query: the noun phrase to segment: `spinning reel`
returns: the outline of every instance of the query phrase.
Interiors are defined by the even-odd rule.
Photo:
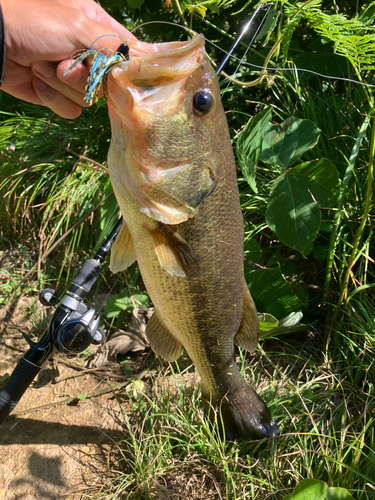
[[[75,278],[60,300],[53,289],[43,289],[38,298],[43,305],[55,307],[55,311],[48,327],[38,342],[34,342],[25,333],[23,336],[29,345],[29,349],[20,360],[0,394],[0,425],[14,408],[26,390],[37,375],[45,361],[51,356],[54,348],[69,355],[76,355],[83,351],[91,344],[102,344],[105,340],[106,334],[99,326],[100,316],[96,311],[85,304],[84,300],[102,271],[101,264],[109,252],[117,236],[122,224],[121,218],[94,258],[86,260]]]

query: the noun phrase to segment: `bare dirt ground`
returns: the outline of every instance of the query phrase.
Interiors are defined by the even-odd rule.
[[[91,373],[79,377],[79,372],[69,366],[70,361],[56,354],[39,375],[38,379],[26,392],[11,416],[0,426],[0,500],[26,500],[61,499],[78,500],[98,493],[110,479],[110,470],[111,454],[116,447],[115,443],[123,438],[124,422],[119,404],[113,392],[82,400],[78,398],[118,385],[121,378],[121,368],[117,365],[118,372],[109,377],[99,378]],[[19,300],[16,310],[12,312],[11,322],[3,324],[3,331],[0,335],[0,377],[6,373],[11,373],[17,362],[27,349],[27,345],[18,330],[32,330],[30,319],[30,299]],[[87,359],[81,359],[77,363],[84,367],[87,363]],[[77,361],[75,357],[72,363]]]

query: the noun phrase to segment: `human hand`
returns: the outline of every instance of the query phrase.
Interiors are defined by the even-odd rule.
[[[73,62],[70,58],[71,54],[78,49],[88,49],[98,37],[105,35],[118,35],[102,38],[93,45],[94,49],[108,48],[115,51],[123,40],[135,37],[93,1],[94,0],[1,0],[4,19],[6,46],[6,54],[4,78],[1,90],[25,101],[46,106],[64,118],[73,119],[80,115],[83,106],[87,106],[84,100],[84,91],[89,69],[84,64],[79,64],[71,71],[64,76],[64,74]]]

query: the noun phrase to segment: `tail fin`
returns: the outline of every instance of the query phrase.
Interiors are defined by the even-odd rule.
[[[231,393],[225,395],[219,404],[221,411],[221,416],[225,433],[228,439],[233,440],[241,437],[247,439],[259,439],[275,437],[279,434],[279,430],[266,405],[258,395],[254,389],[243,379],[243,385],[238,389]],[[205,413],[213,413],[208,410],[209,406],[204,398]]]

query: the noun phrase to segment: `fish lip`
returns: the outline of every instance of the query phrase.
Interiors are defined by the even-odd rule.
[[[129,55],[130,59],[138,59],[140,58],[146,62],[151,61],[154,65],[157,60],[166,56],[171,57],[175,56],[180,57],[193,50],[201,46],[204,46],[204,37],[197,33],[191,40],[176,42],[167,42],[155,44],[151,44],[143,42],[139,42],[138,40],[128,40],[129,50]]]
[[[152,44],[135,40],[128,40],[129,50],[129,60],[115,64],[111,70],[110,75],[117,79],[126,72],[131,80],[137,79],[137,74],[141,67],[152,67],[157,71],[159,75],[166,74],[171,76],[186,75],[193,72],[199,65],[203,59],[204,55],[204,46],[205,40],[202,35],[197,34],[191,40],[179,42],[169,42],[156,44]]]

